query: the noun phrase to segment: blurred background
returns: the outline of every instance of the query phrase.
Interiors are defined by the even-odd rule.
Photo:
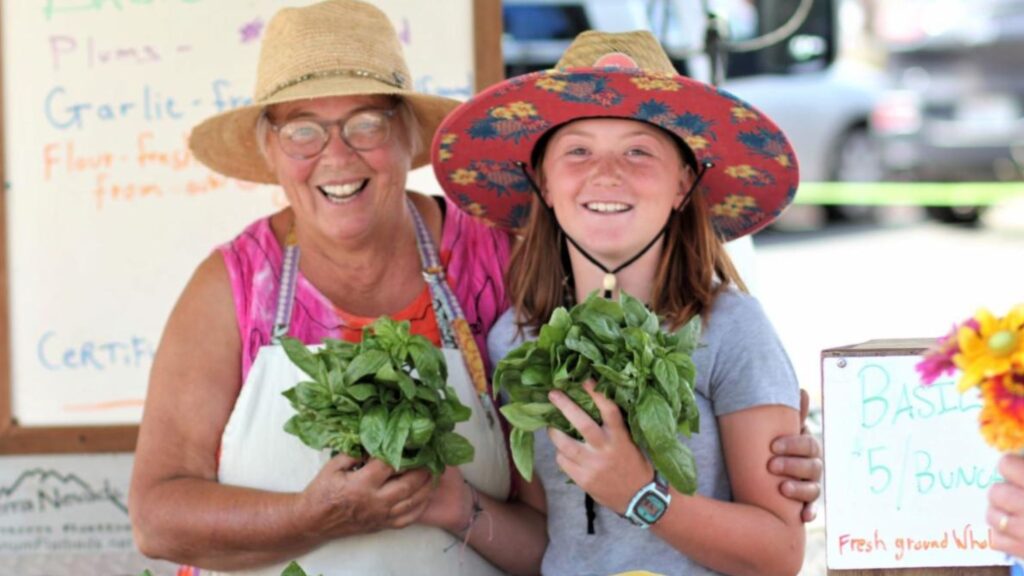
[[[938,337],[983,306],[1000,316],[1024,298],[1024,43],[1024,0],[503,0],[505,74],[514,75],[551,67],[574,36],[587,28],[614,31],[649,29],[660,39],[681,74],[716,83],[769,114],[794,143],[801,169],[801,185],[794,204],[778,223],[753,237],[754,250],[737,249],[742,268],[786,345],[801,384],[812,397],[812,423],[820,433],[821,350],[876,339]],[[821,513],[809,532],[808,560],[802,574],[825,574]]]

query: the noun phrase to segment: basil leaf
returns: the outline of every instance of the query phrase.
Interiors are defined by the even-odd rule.
[[[532,480],[532,476],[534,463],[534,434],[514,427],[510,434],[510,441],[513,459],[515,465],[521,476],[528,482]]]
[[[548,367],[534,365],[527,368],[521,375],[521,381],[524,386],[550,386],[552,382],[551,376]]]
[[[702,328],[700,317],[695,315],[680,329],[675,333],[678,338],[677,351],[688,355],[692,353],[697,347]]]
[[[305,344],[294,338],[286,337],[281,339],[281,346],[290,360],[301,370],[312,378],[316,379],[319,372],[320,363],[315,354],[310,351]]]
[[[499,409],[511,425],[518,429],[521,429],[527,432],[532,432],[547,426],[547,420],[542,416],[555,409],[553,405],[549,404],[530,404],[516,403],[503,406]],[[548,412],[540,413],[536,410],[531,410],[530,406],[546,406],[550,408]]]
[[[291,561],[282,573],[281,576],[308,576],[306,572],[302,569],[298,563],[294,561]]]
[[[405,399],[410,400],[416,397],[416,384],[413,378],[403,372],[398,372],[398,385]]]
[[[595,363],[600,363],[604,362],[604,358],[598,346],[585,337],[577,327],[573,327],[570,331],[565,340],[565,346],[570,350],[575,351]]]
[[[445,399],[448,405],[451,409],[451,416],[454,422],[459,422],[468,421],[472,414],[471,409],[460,402],[457,392],[450,386],[446,386],[446,395]]]
[[[375,396],[377,392],[377,387],[372,384],[358,384],[349,387],[344,391],[356,401],[361,403]]]
[[[668,403],[656,390],[649,388],[640,396],[637,406],[637,418],[647,445],[652,451],[656,451],[669,444],[674,444],[678,442],[674,432],[676,427],[676,423]]]
[[[385,437],[388,420],[387,408],[382,405],[377,405],[364,412],[359,422],[359,435],[361,443],[368,453],[383,460],[381,448]]]
[[[437,391],[424,386],[416,386],[416,399],[434,404],[438,403],[440,397]]]
[[[572,322],[570,315],[564,308],[560,307],[554,310],[550,319],[540,330],[537,345],[549,350],[558,345],[563,343],[570,327]]]
[[[448,466],[457,466],[472,461],[475,450],[471,443],[465,437],[453,432],[447,432],[440,436],[435,446],[442,462]]]
[[[643,326],[649,317],[653,316],[642,302],[624,292],[620,292],[620,300],[625,318],[626,327],[639,327]]]
[[[296,385],[296,395],[299,403],[311,409],[316,410],[326,408],[332,405],[331,394],[327,387],[319,382],[304,382]]]
[[[432,436],[436,427],[434,420],[430,416],[417,414],[413,417],[410,430],[410,434],[406,444],[407,448],[419,448],[425,446]]]
[[[424,338],[410,341],[408,348],[419,377],[426,383],[435,388],[441,388],[446,378],[444,359],[441,352]]]
[[[697,473],[693,456],[689,448],[677,442],[665,445],[659,450],[649,452],[652,462],[657,470],[668,482],[674,488],[679,492],[692,495],[697,490]]]
[[[368,350],[353,358],[345,370],[345,377],[347,382],[353,384],[357,382],[362,378],[370,374],[376,374],[383,366],[389,362],[389,358],[387,354],[380,350]]]
[[[401,470],[402,453],[411,429],[412,415],[408,405],[403,403],[388,415],[385,431],[380,453],[380,458],[396,470]]]

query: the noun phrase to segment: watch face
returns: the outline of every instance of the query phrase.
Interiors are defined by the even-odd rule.
[[[642,496],[635,508],[635,514],[644,521],[649,524],[653,523],[659,519],[664,513],[667,507],[668,503],[664,498],[655,492],[649,491]]]

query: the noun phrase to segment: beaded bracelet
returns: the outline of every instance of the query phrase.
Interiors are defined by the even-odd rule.
[[[463,539],[463,544],[468,543],[471,532],[477,521],[481,516],[487,514],[490,521],[489,515],[484,510],[480,502],[480,497],[479,493],[469,482],[464,480],[465,483],[470,490],[472,502],[472,507],[470,517],[465,527],[457,532]],[[488,541],[493,540],[493,525],[491,525]]]
[[[464,480],[464,482],[470,491],[472,501],[470,517],[465,527],[458,531],[458,534],[463,535],[468,537],[468,534],[483,511],[480,501],[479,494],[473,486]]]

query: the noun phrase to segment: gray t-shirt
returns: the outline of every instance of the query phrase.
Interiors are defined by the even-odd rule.
[[[697,373],[696,398],[700,414],[700,432],[688,439],[681,437],[694,454],[698,476],[698,494],[728,502],[733,497],[722,452],[716,417],[760,405],[783,405],[799,409],[799,385],[789,360],[772,326],[755,298],[734,289],[721,294],[712,309],[709,323],[704,327],[700,345],[693,355]],[[546,432],[542,430],[535,434],[535,469],[545,486],[548,514],[547,519],[550,542],[543,560],[542,573],[546,575],[604,575],[633,570],[645,570],[666,575],[692,575],[717,573],[695,563],[650,532],[639,528],[609,510],[596,506],[595,534],[587,534],[583,491],[560,470],[555,461],[555,450]],[[488,336],[488,351],[495,363],[524,340],[517,338],[513,312],[508,310],[497,322]]]

